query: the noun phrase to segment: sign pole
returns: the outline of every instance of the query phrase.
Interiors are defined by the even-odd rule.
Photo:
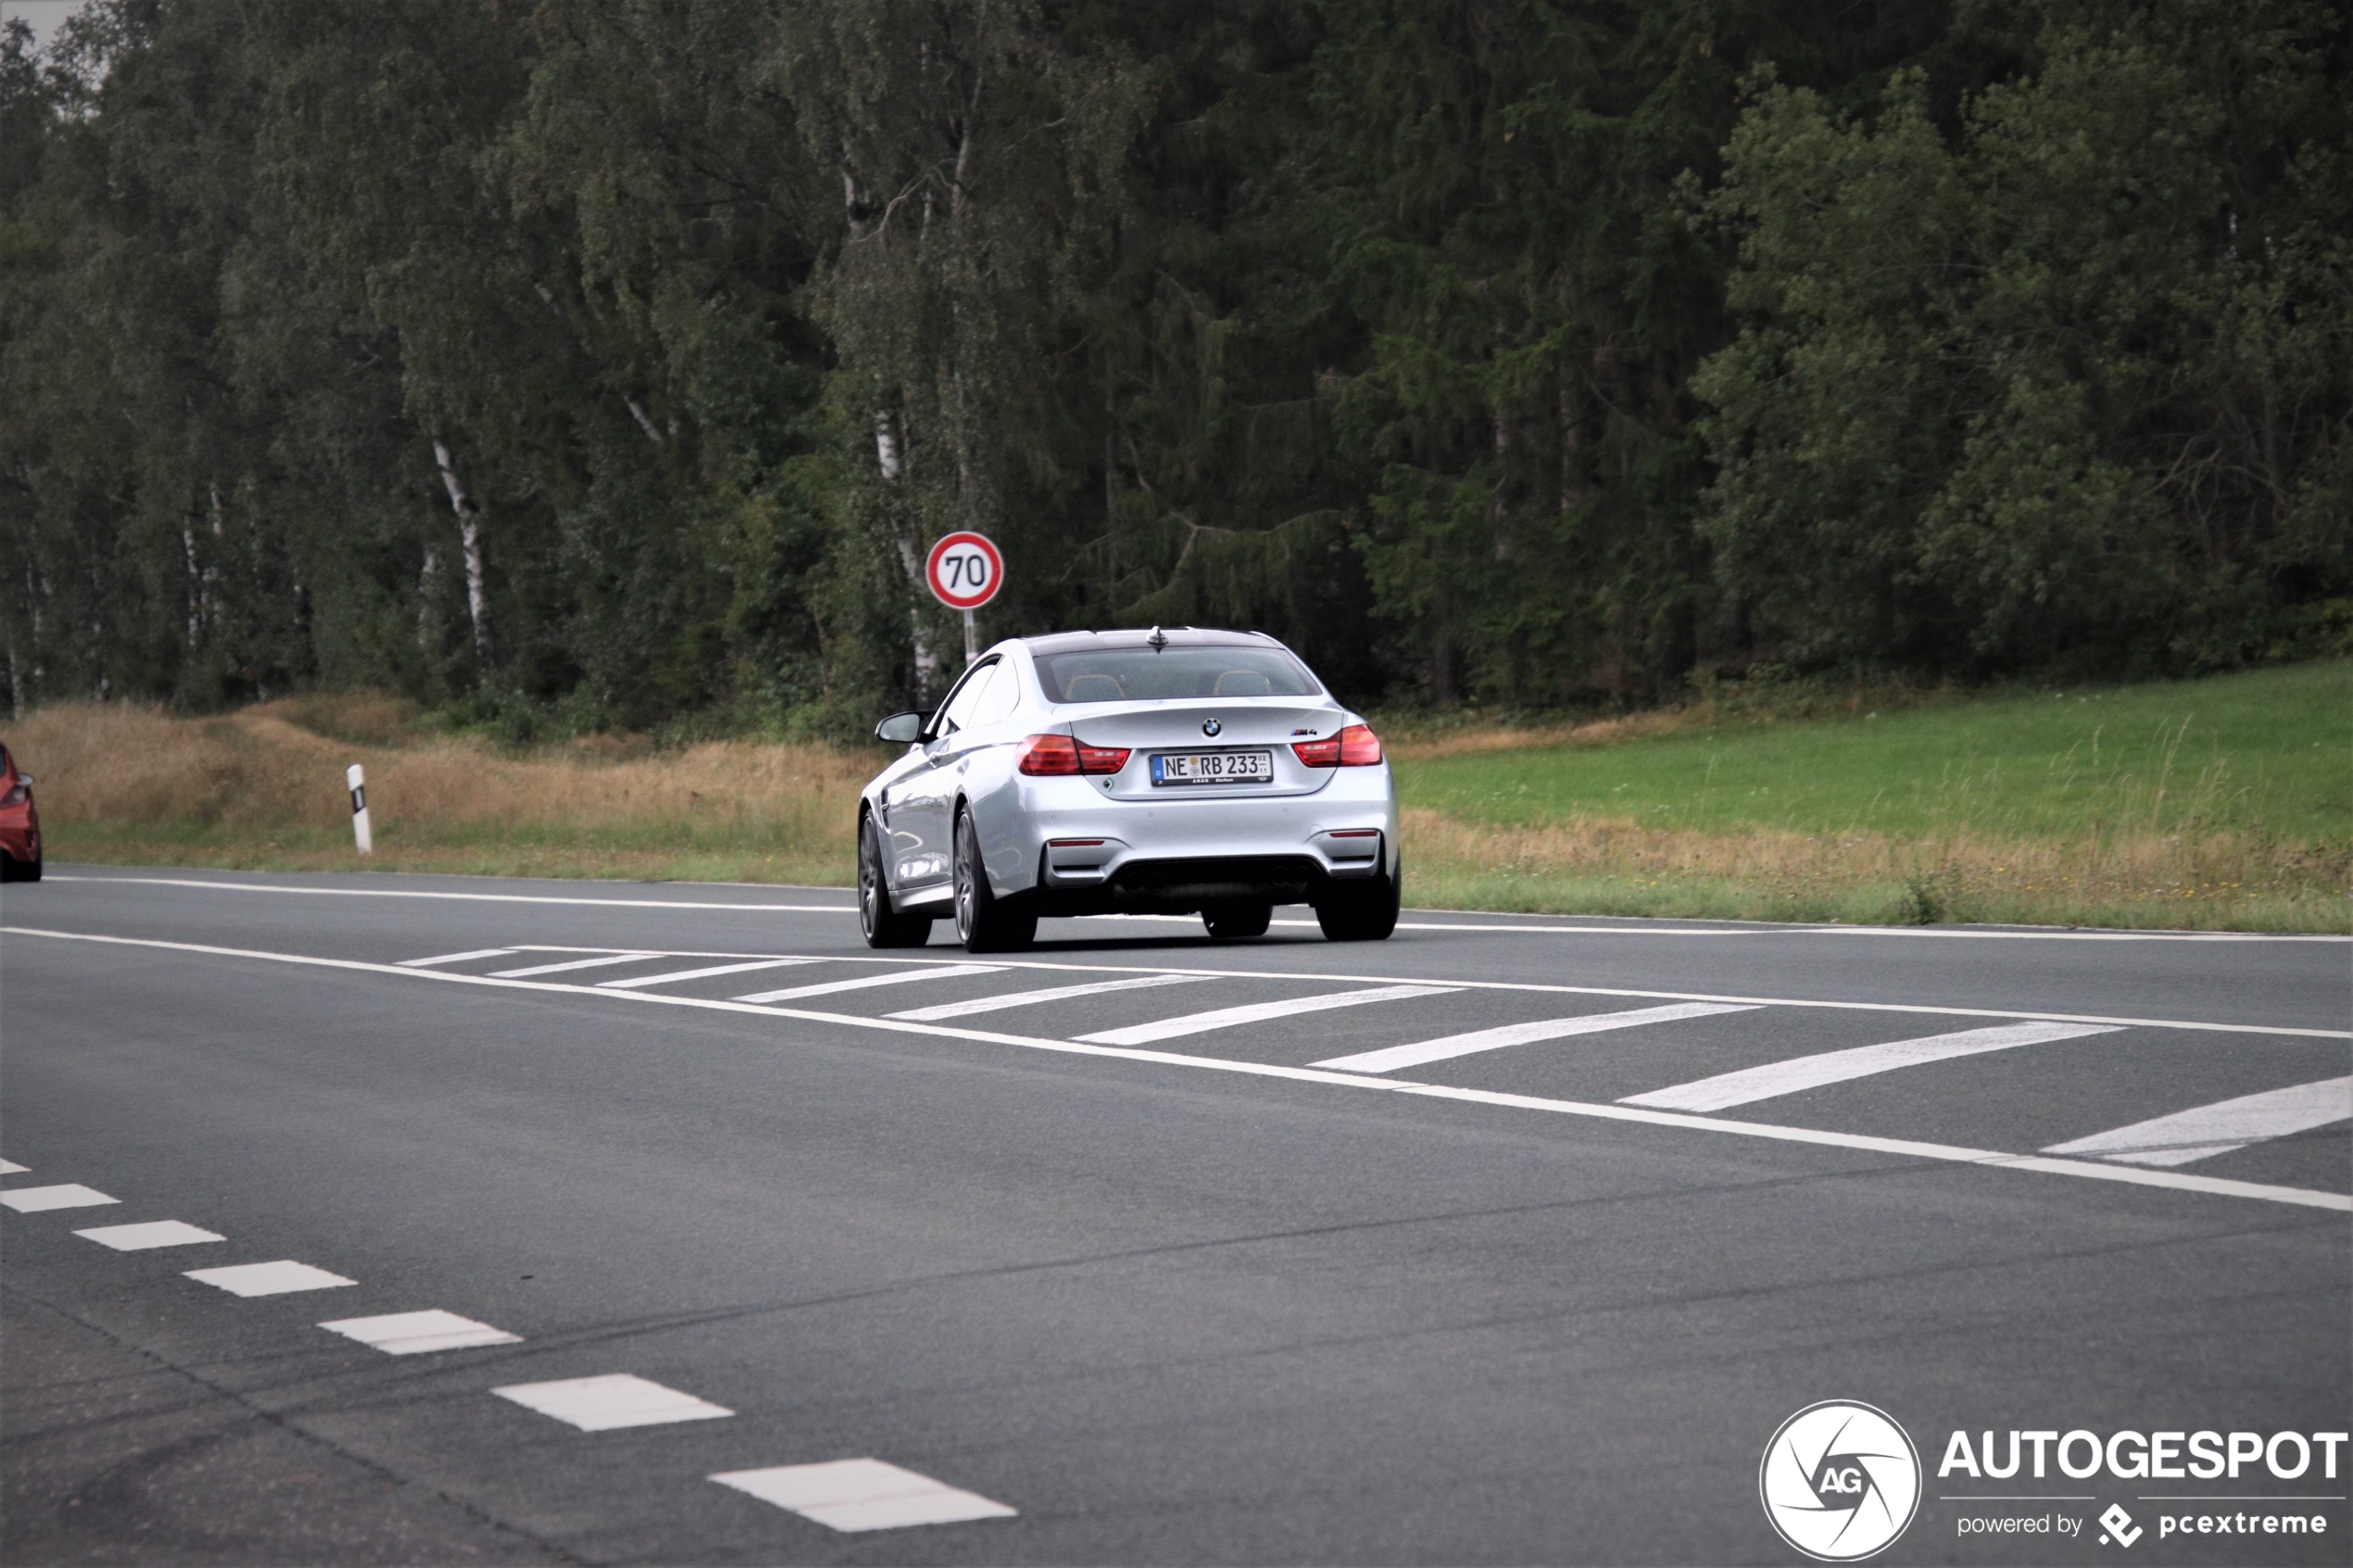
[[[974,609],[966,608],[963,612],[966,667],[970,666],[976,659],[978,650],[975,613]]]

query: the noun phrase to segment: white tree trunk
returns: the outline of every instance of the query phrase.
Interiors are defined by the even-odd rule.
[[[480,510],[461,482],[451,449],[440,438],[433,442],[438,467],[459,524],[470,612],[478,663],[486,669],[497,663],[497,648],[488,607]]]

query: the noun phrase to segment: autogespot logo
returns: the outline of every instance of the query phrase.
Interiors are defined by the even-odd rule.
[[[1913,1520],[1920,1498],[1922,1467],[1915,1447],[1901,1426],[1877,1408],[1853,1401],[1831,1400],[1808,1406],[1785,1421],[1767,1446],[1759,1474],[1760,1495],[1768,1521],[1787,1543],[1808,1557],[1826,1562],[1850,1562],[1871,1556],[1898,1538]]]

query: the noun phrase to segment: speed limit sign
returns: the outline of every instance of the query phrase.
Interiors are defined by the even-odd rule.
[[[926,564],[926,581],[935,596],[950,608],[969,612],[989,602],[998,593],[1003,578],[1002,557],[992,541],[975,532],[956,532],[944,536],[932,547]]]

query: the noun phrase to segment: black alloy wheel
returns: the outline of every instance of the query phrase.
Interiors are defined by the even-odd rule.
[[[969,812],[958,811],[953,839],[952,872],[954,914],[958,935],[968,953],[1016,950],[1029,946],[1035,938],[1037,914],[1010,908],[995,897],[988,880],[978,844],[977,832]]]
[[[858,887],[861,925],[868,947],[878,948],[922,947],[928,941],[933,918],[893,912],[886,878],[879,831],[871,815],[861,820]]]
[[[1273,907],[1269,902],[1238,902],[1213,906],[1202,910],[1202,914],[1210,937],[1219,942],[1251,938],[1265,935],[1270,924]]]

